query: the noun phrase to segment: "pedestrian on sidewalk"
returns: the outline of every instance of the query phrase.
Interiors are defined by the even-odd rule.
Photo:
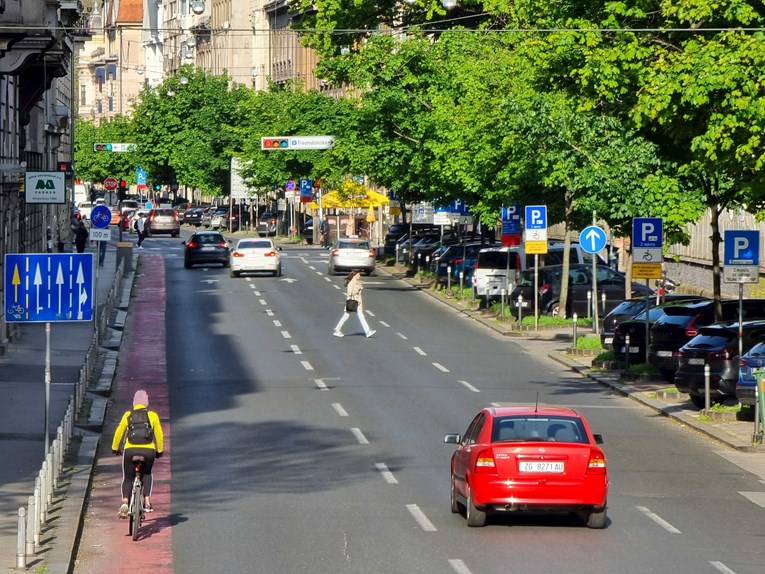
[[[84,221],[80,220],[75,230],[75,244],[77,253],[83,253],[85,249],[89,236],[89,233],[85,225]]]
[[[146,237],[146,225],[145,214],[142,212],[136,221],[135,226],[138,236],[137,248],[143,250],[142,243]]]
[[[135,455],[141,455],[145,457],[143,468],[144,508],[146,512],[153,512],[153,507],[150,500],[153,482],[152,471],[154,461],[163,455],[164,441],[162,428],[158,414],[154,411],[148,410],[149,399],[146,390],[137,390],[133,399],[133,409],[125,412],[115,432],[112,443],[112,452],[116,455],[123,454],[123,479],[121,485],[122,502],[118,514],[119,518],[123,519],[128,517],[129,509],[128,505],[133,482],[135,478],[135,468],[131,458]],[[125,439],[124,448],[122,448],[123,437]]]
[[[360,271],[354,270],[349,273],[345,280],[346,284],[346,305],[343,314],[335,328],[333,334],[337,337],[343,337],[342,327],[350,316],[350,313],[355,312],[364,331],[367,338],[372,337],[377,331],[371,330],[364,316],[363,312],[362,295],[363,285]]]
[[[330,225],[328,220],[325,216],[320,223],[321,245],[324,248],[328,248],[330,245],[330,238],[331,230]]]
[[[107,241],[103,240],[98,241],[99,247],[99,266],[103,267],[104,265],[106,254]]]

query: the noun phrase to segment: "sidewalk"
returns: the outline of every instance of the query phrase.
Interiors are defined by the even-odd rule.
[[[0,520],[0,551],[3,565],[8,568],[16,568],[18,508],[26,506],[35,486],[35,480],[45,459],[45,370],[46,342],[45,323],[21,323],[17,335],[4,349],[5,353],[0,359],[0,387],[4,395],[0,405],[0,459],[5,462],[0,468],[0,498],[3,510]],[[27,559],[29,569],[45,567],[47,572],[68,572],[69,561],[80,524],[80,514],[89,481],[88,451],[94,450],[98,438],[77,424],[72,439],[47,524],[43,524],[40,545],[35,556]],[[88,322],[50,322],[50,375],[49,432],[51,444],[55,438],[57,429],[64,417],[89,348],[97,342],[97,323],[115,281],[117,263],[116,240],[108,244],[104,267],[97,267],[96,286],[96,320]],[[98,384],[100,373],[113,374],[116,363],[116,350],[121,336],[114,319],[106,318],[110,326],[103,335],[96,355],[91,384]],[[105,406],[106,397],[88,398],[82,410],[97,418]],[[95,243],[88,250],[98,262],[97,247]],[[121,304],[119,300],[112,303],[116,308]],[[130,281],[123,284],[129,291]],[[62,564],[52,564],[56,560],[62,560]]]

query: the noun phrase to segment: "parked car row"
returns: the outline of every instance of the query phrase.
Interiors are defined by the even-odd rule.
[[[715,322],[715,301],[703,297],[687,296],[668,296],[664,303],[653,304],[631,317],[626,316],[630,309],[637,309],[637,300],[625,302],[613,311],[623,318],[613,328],[612,348],[616,359],[638,364],[647,361],[681,392],[688,393],[693,404],[700,408],[706,404],[706,371],[708,367],[710,399],[713,403],[735,398],[744,405],[754,405],[755,379],[752,369],[765,365],[765,299],[720,300],[721,321]],[[605,317],[604,332],[616,319]],[[607,346],[608,337],[601,333],[602,341]],[[743,315],[739,325],[739,309]]]

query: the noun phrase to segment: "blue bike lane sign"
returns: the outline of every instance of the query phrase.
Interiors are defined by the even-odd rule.
[[[94,290],[94,258],[92,253],[80,254],[5,254],[5,318],[7,322],[66,322],[89,321],[93,320]]]

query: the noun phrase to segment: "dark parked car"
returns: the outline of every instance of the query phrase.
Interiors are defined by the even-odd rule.
[[[720,402],[736,396],[736,386],[739,376],[739,321],[728,321],[701,328],[698,334],[680,348],[677,354],[678,366],[674,379],[675,387],[681,392],[688,393],[693,404],[701,409],[705,404],[705,366],[709,364],[710,376],[710,402]],[[742,349],[745,353],[756,344],[765,341],[765,320],[743,321],[741,328],[743,335]]]
[[[448,246],[441,256],[436,260],[435,267],[436,282],[439,284],[448,284],[448,270],[451,268],[451,283],[459,286],[460,272],[463,272],[463,285],[467,287],[471,285],[472,278],[472,274],[479,251],[484,248],[492,245],[487,243],[473,242],[474,243],[455,244]]]
[[[183,219],[183,223],[189,225],[197,226],[197,227],[201,225],[201,220],[204,209],[203,207],[192,207],[187,210],[184,214]]]
[[[216,206],[209,206],[205,208],[204,207],[200,221],[200,225],[207,228],[210,228],[213,215],[214,215],[219,208]]]
[[[249,223],[249,212],[245,206],[234,205],[232,210],[227,210],[221,214],[219,225],[219,229],[223,231],[236,231],[248,225]]]
[[[265,211],[258,217],[257,229],[258,235],[262,237],[269,236],[275,236],[277,233],[277,212]]]
[[[304,240],[309,244],[313,244],[313,232],[314,234],[313,225],[313,218],[310,218],[305,221],[301,231],[301,236],[302,234]]]
[[[736,387],[736,398],[742,405],[748,408],[756,405],[755,400],[756,375],[753,370],[765,367],[765,342],[761,342],[753,346],[741,357],[739,365],[739,378]]]
[[[566,316],[572,316],[574,312],[581,316],[587,316],[591,302],[593,282],[592,277],[592,264],[572,264],[569,268],[569,283]],[[624,300],[626,277],[605,265],[597,265],[597,293],[594,298],[598,305],[600,313],[607,313]],[[560,302],[561,282],[563,265],[553,265],[540,268],[540,274],[538,284],[538,297],[540,313],[555,316],[560,315]],[[534,314],[534,268],[522,272],[517,287],[510,293],[511,309],[516,316],[519,312],[518,297],[523,297],[520,306],[523,315]],[[630,291],[632,296],[645,296],[646,291],[652,295],[652,290],[641,283],[633,282]],[[602,297],[605,293],[605,309],[602,308]]]
[[[648,340],[650,340],[650,328],[658,319],[664,315],[666,308],[671,307],[687,305],[707,299],[702,297],[684,298],[669,300],[649,308],[647,320],[645,310],[632,318],[624,320],[617,325],[613,334],[612,346],[615,360],[625,361],[627,357],[626,340],[629,335],[629,364],[645,363],[646,357],[646,323],[648,327]]]
[[[678,367],[677,357],[674,353],[692,338],[698,334],[700,328],[715,323],[714,310],[714,301],[709,300],[687,305],[665,309],[665,314],[650,328],[649,363],[658,369],[667,381],[673,382],[675,373]],[[747,299],[742,302],[744,320],[757,319],[765,319],[765,299]],[[738,299],[727,299],[720,302],[722,310],[722,321],[738,320],[739,303]]]
[[[396,245],[398,241],[403,235],[411,233],[433,233],[440,232],[440,226],[429,223],[394,223],[389,228],[385,236],[384,249],[384,254],[393,255],[396,253]]]
[[[659,305],[676,301],[695,301],[706,300],[706,297],[690,294],[667,294],[660,298],[656,297],[649,297],[646,301],[646,297],[632,298],[626,299],[615,308],[602,319],[600,330],[601,343],[605,349],[612,346],[613,339],[615,328],[623,321],[631,319],[640,314],[644,318],[643,312],[646,308],[646,304],[650,308]]]
[[[229,267],[230,261],[230,251],[229,244],[220,232],[216,231],[197,231],[192,234],[188,240],[182,244],[185,246],[184,255],[184,267],[188,269],[197,264],[210,264],[215,263],[220,264],[224,267]]]

